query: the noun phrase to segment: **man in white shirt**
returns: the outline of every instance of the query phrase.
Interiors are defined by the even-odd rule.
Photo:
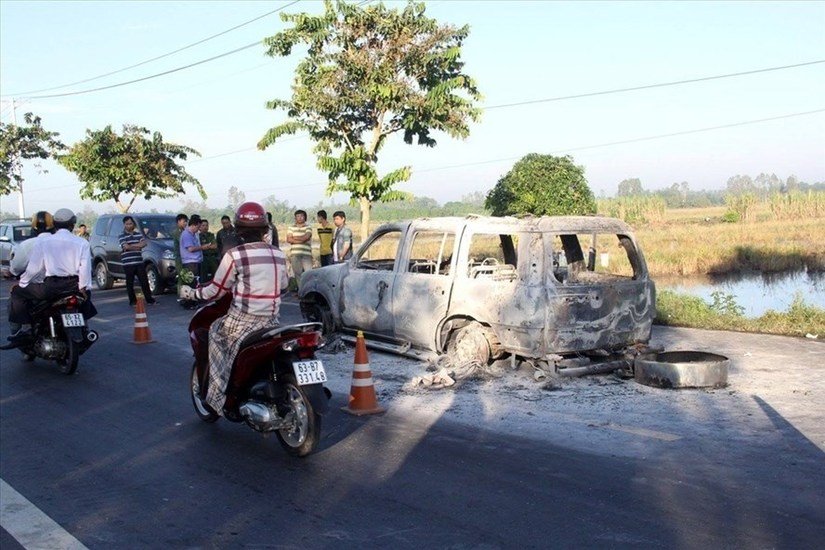
[[[38,211],[32,218],[32,229],[36,237],[27,239],[15,248],[14,255],[10,263],[10,271],[12,275],[19,276],[23,274],[27,267],[31,253],[35,246],[44,238],[50,237],[54,233],[53,219],[52,215],[46,211]],[[26,300],[16,299],[12,294],[9,304],[9,316],[12,317],[12,312],[26,309]],[[43,283],[45,278],[45,269],[32,277],[31,283]],[[15,334],[21,327],[19,323],[10,322],[10,333]]]
[[[18,286],[12,289],[12,299],[17,300],[21,298],[27,303],[50,299],[63,293],[78,290],[86,295],[87,299],[81,309],[87,319],[97,313],[91,302],[91,258],[89,242],[73,234],[76,217],[71,210],[63,208],[58,210],[53,217],[56,233],[49,238],[38,240],[31,253],[27,267],[20,279]],[[23,312],[18,308],[10,309],[9,321],[13,323],[31,324],[28,308]],[[42,284],[34,282],[42,270],[45,276]],[[9,336],[12,340],[25,335],[20,333]]]

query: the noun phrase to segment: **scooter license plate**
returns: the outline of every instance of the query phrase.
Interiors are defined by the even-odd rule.
[[[68,314],[62,314],[62,322],[64,327],[85,327],[85,320],[83,314],[79,313],[70,313]]]
[[[322,361],[319,360],[293,361],[293,368],[298,384],[303,385],[322,383],[327,381],[327,376]]]

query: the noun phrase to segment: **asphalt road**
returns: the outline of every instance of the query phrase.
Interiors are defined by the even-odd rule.
[[[320,451],[305,459],[292,459],[282,452],[274,436],[267,438],[225,420],[209,426],[194,416],[186,384],[192,359],[185,330],[189,315],[168,295],[148,311],[155,343],[141,346],[131,344],[133,316],[122,287],[94,294],[101,315],[91,321],[102,337],[82,358],[76,376],[61,375],[49,362],[24,363],[16,350],[0,352],[0,477],[88,548],[230,547],[287,548],[417,547],[482,548],[515,547],[740,547],[819,548],[825,538],[825,459],[821,450],[791,428],[787,446],[770,453],[730,455],[717,444],[702,445],[682,456],[650,456],[640,459],[592,455],[532,440],[458,426],[442,419],[432,425],[386,417],[352,418],[338,411],[347,396],[335,395],[332,412],[325,418]],[[9,283],[0,283],[0,317],[5,321]],[[283,322],[298,321],[296,306],[284,305]],[[5,524],[0,545],[14,547]],[[4,341],[8,331],[4,322],[0,335]]]

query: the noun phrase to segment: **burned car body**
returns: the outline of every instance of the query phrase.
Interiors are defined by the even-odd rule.
[[[364,331],[374,346],[419,357],[429,352],[469,353],[481,362],[508,354],[526,359],[545,361],[588,351],[615,352],[649,341],[655,310],[655,287],[630,227],[620,220],[601,217],[533,217],[525,218],[472,216],[419,219],[380,226],[347,262],[306,272],[301,280],[300,295],[303,314],[309,320],[323,322],[327,330]]]

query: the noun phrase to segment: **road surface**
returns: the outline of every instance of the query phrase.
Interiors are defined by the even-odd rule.
[[[16,350],[0,352],[0,468],[3,548],[32,547],[43,534],[90,548],[331,548],[380,547],[395,548],[630,547],[741,547],[818,548],[825,538],[825,453],[778,414],[774,420],[783,437],[781,446],[735,448],[713,439],[682,445],[677,453],[590,453],[557,443],[454,422],[446,415],[423,423],[415,414],[353,418],[339,411],[347,395],[336,392],[331,413],[325,417],[320,451],[305,459],[289,458],[275,440],[222,420],[209,426],[194,415],[187,388],[191,356],[185,331],[189,316],[169,294],[148,310],[154,344],[132,345],[133,315],[122,286],[93,295],[101,314],[90,323],[102,337],[82,358],[76,376],[61,375],[48,361],[23,362]],[[0,317],[5,321],[9,282],[0,283]],[[297,306],[284,304],[282,322],[298,321]],[[19,496],[31,514],[16,513]],[[55,523],[33,525],[32,517],[49,519]],[[0,335],[3,341],[9,332],[4,322]]]

